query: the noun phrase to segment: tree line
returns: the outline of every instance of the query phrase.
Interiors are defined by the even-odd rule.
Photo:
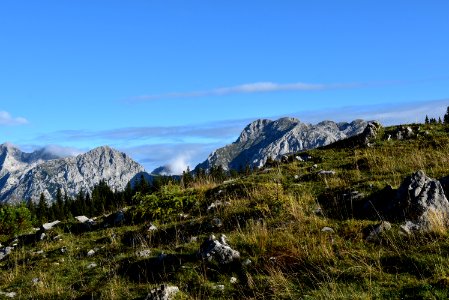
[[[160,195],[166,186],[178,186],[183,189],[207,182],[220,183],[231,178],[243,175],[248,175],[253,171],[248,165],[238,171],[232,170],[228,172],[224,170],[222,166],[214,166],[207,171],[199,168],[192,172],[188,169],[180,176],[154,176],[151,181],[147,181],[143,175],[134,182],[132,186],[130,181],[123,191],[113,191],[103,179],[89,191],[80,190],[74,197],[68,196],[66,192],[58,189],[55,198],[51,203],[42,192],[37,202],[29,199],[17,205],[0,204],[0,235],[14,235],[33,226],[38,227],[44,223],[56,220],[65,221],[73,219],[74,216],[84,215],[88,217],[92,217],[119,210],[126,206],[139,205],[142,197],[149,195]]]
[[[447,110],[444,116],[443,115],[443,119],[440,118],[442,117],[438,117],[438,119],[431,117],[430,119],[427,114],[425,118],[425,124],[445,124],[445,125],[449,124],[449,107],[447,107]]]

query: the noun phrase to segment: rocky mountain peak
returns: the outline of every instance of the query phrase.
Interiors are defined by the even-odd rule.
[[[214,166],[221,165],[225,170],[234,169],[238,169],[247,165],[254,167],[260,167],[264,165],[268,158],[278,159],[283,155],[327,145],[334,142],[360,133],[365,129],[367,122],[362,120],[356,120],[350,123],[336,123],[332,121],[323,121],[315,125],[304,124],[295,118],[284,117],[274,121],[263,119],[256,120],[245,127],[237,140],[232,144],[216,150],[210,154],[207,160],[197,166],[197,168],[208,169]]]
[[[8,159],[8,164],[3,164],[0,176],[0,201],[9,201],[14,202],[26,199],[38,200],[42,192],[48,200],[54,199],[56,193],[59,188],[70,196],[75,196],[80,190],[89,191],[103,179],[114,190],[123,190],[128,182],[138,173],[143,172],[144,168],[133,160],[127,155],[108,146],[103,146],[91,150],[75,157],[68,157],[55,159],[54,156],[43,151],[39,151],[28,154],[19,151],[17,156],[20,157],[20,161],[16,160]]]

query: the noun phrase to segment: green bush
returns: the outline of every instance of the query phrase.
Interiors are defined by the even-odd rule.
[[[31,214],[27,207],[23,204],[18,206],[7,205],[0,207],[0,234],[10,236],[20,233],[32,227],[32,221]]]
[[[162,186],[159,192],[151,194],[144,194],[137,192],[132,201],[137,204],[133,213],[133,218],[134,222],[139,222],[151,220],[169,218],[184,211],[192,208],[198,202],[197,195],[192,192],[183,190],[180,186],[171,184],[164,186]]]

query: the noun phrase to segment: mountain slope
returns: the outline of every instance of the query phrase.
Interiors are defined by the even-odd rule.
[[[351,136],[361,133],[368,123],[362,120],[356,120],[350,123],[337,123],[330,121],[324,121],[314,125],[305,124],[294,118],[282,118],[275,121],[264,119],[259,119],[247,125],[235,142],[217,150],[210,154],[207,160],[197,166],[197,168],[208,169],[214,166],[221,165],[225,170],[234,169],[238,169],[247,165],[254,167],[260,167],[264,165],[268,158],[279,159],[282,155],[320,147]]]
[[[59,158],[59,157],[46,151],[43,149],[30,153],[25,153],[8,143],[0,144],[0,200],[4,199],[3,195],[7,194],[18,185],[23,175],[38,165],[50,160]]]
[[[108,147],[99,147],[84,154],[73,157],[46,160],[40,157],[37,159],[31,154],[22,153],[15,148],[15,152],[8,151],[17,155],[7,155],[2,166],[2,179],[0,182],[0,200],[6,202],[16,202],[25,199],[31,199],[36,202],[39,198],[42,192],[47,199],[53,199],[59,187],[70,196],[75,196],[80,190],[89,191],[102,180],[105,180],[111,189],[116,190],[123,190],[128,182],[138,173],[144,171],[144,168],[125,154]],[[16,157],[30,159],[13,160]],[[11,166],[18,162],[16,169]],[[12,178],[15,180],[8,180]]]

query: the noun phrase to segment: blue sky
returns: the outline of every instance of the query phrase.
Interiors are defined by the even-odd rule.
[[[350,121],[356,118],[377,119],[386,124],[422,121],[426,113],[436,117],[443,115],[449,103],[449,1],[406,1],[179,1],[49,0],[37,1],[5,0],[0,3],[0,143],[8,141],[27,151],[46,146],[65,154],[80,152],[106,144],[124,151],[143,164],[149,171],[168,162],[180,168],[203,161],[212,150],[235,140],[243,127],[254,119],[294,116],[305,122],[315,123],[322,120]]]

